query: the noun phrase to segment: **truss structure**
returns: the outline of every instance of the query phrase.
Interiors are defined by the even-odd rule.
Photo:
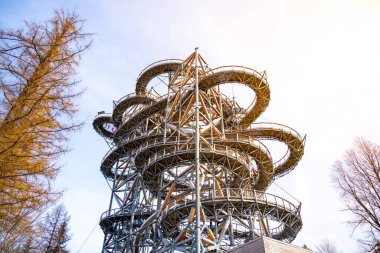
[[[237,66],[227,66],[211,69],[200,54],[194,53],[184,60],[167,60],[154,63],[143,70],[137,80],[135,93],[126,96],[115,102],[112,114],[100,112],[93,122],[94,129],[105,138],[110,147],[101,164],[101,171],[111,185],[112,193],[109,210],[101,215],[100,225],[105,235],[102,252],[196,252],[196,173],[195,169],[196,145],[195,133],[199,130],[199,188],[200,192],[199,233],[202,252],[223,252],[263,235],[288,242],[293,240],[301,228],[300,203],[292,203],[283,198],[265,192],[269,185],[277,178],[291,171],[303,156],[305,138],[289,127],[280,124],[255,122],[269,104],[270,91],[265,72],[261,73],[249,68]],[[244,108],[220,92],[220,84],[245,84],[254,91],[255,97],[249,108]],[[281,159],[274,161],[267,147],[263,144],[262,140],[274,140],[286,144],[288,150]],[[164,95],[157,94],[154,89],[148,89],[148,85],[155,78],[166,84],[167,90]],[[199,79],[199,104],[196,106],[195,81],[196,73]],[[197,106],[199,113],[198,125],[196,121]]]

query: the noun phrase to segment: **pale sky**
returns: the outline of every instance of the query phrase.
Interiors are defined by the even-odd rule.
[[[362,136],[374,142],[380,143],[380,118],[377,113],[380,106],[380,0],[374,0],[294,0],[284,1],[266,0],[236,1],[208,0],[198,1],[172,0],[140,1],[60,0],[0,0],[0,27],[15,28],[22,26],[23,20],[43,21],[52,16],[54,8],[75,9],[82,18],[87,19],[86,31],[96,33],[93,44],[83,57],[79,69],[79,77],[87,91],[78,101],[80,109],[77,119],[87,121],[81,132],[73,136],[69,144],[72,148],[71,152],[62,158],[63,169],[55,184],[55,188],[67,190],[62,200],[71,216],[71,232],[73,236],[69,246],[72,252],[77,252],[98,222],[100,216],[109,206],[110,190],[99,169],[100,163],[107,150],[107,145],[92,129],[92,120],[98,111],[112,112],[112,102],[134,91],[136,78],[144,67],[158,60],[173,58],[186,58],[197,46],[211,68],[226,65],[241,65],[260,71],[266,70],[271,90],[271,103],[258,121],[271,121],[288,125],[303,134],[307,134],[305,154],[298,166],[290,173],[276,182],[302,203],[303,227],[293,244],[314,247],[327,237],[343,252],[356,252],[357,246],[349,226],[344,223],[351,217],[340,211],[343,206],[331,183],[331,167],[334,161],[341,158],[345,149],[349,148],[355,136]],[[101,252],[103,234],[98,225],[80,252]],[[290,196],[274,186],[268,190],[291,200]],[[245,99],[244,93],[235,91],[237,99]]]

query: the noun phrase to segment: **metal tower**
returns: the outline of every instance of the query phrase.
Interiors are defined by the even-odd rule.
[[[284,175],[295,167],[303,155],[305,138],[291,128],[280,124],[255,122],[269,104],[270,92],[265,72],[261,73],[249,68],[237,66],[227,66],[211,69],[197,50],[185,60],[167,60],[154,63],[143,70],[137,79],[135,93],[126,96],[115,102],[112,114],[99,113],[93,123],[94,129],[105,138],[110,147],[101,164],[101,170],[112,189],[109,209],[101,216],[100,225],[105,235],[102,252],[223,252],[263,235],[288,242],[293,240],[301,228],[300,203],[291,203],[283,198],[264,192],[275,179]],[[255,92],[251,106],[244,108],[221,92],[221,84],[244,84]],[[275,140],[287,145],[287,152],[281,159],[274,161],[263,140]],[[154,78],[167,85],[164,96],[157,94],[154,88],[148,90],[148,85]]]

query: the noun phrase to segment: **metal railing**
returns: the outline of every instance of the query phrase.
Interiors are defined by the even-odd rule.
[[[228,128],[224,128],[226,132],[232,131],[230,132],[240,131],[238,132],[251,131],[264,131],[262,130],[274,131],[278,130],[280,135],[284,135],[287,134],[291,135],[294,139],[298,139],[300,143],[304,144],[305,137],[301,137],[301,136],[297,131],[290,127],[281,124],[273,123],[262,122],[258,123],[254,123],[249,125],[240,125]],[[286,163],[289,158],[290,158],[291,152],[288,141],[286,143],[288,146],[287,152],[284,155],[284,156],[274,163],[274,167],[279,167]],[[257,137],[257,136],[254,138],[263,139],[277,139],[277,140],[281,139],[281,138],[274,136],[264,135],[261,137]],[[286,140],[285,136],[283,139]]]
[[[138,96],[138,97],[143,97],[140,95],[141,96],[136,95],[136,93],[135,92],[126,95],[122,97],[118,100],[113,102],[113,109],[115,109],[119,104],[128,99],[132,97]],[[163,96],[159,96],[154,94],[150,92],[146,92],[144,95],[144,97],[150,98],[156,100],[160,99]]]
[[[152,103],[142,107],[142,108],[135,113],[131,116],[128,117],[128,119],[124,119],[118,130],[123,129],[127,123],[130,123],[130,121],[140,114],[140,118],[142,117],[144,118],[139,120],[141,121],[135,122],[134,123],[136,124],[132,124],[135,126],[128,129],[127,132],[129,132],[135,129],[139,125],[135,123],[142,123],[140,122],[144,120],[149,116],[154,116],[152,115],[147,114],[147,110],[151,108],[156,106],[157,102],[158,103],[166,102],[167,96],[167,94],[163,94],[158,100],[156,100]],[[157,111],[158,112],[153,112],[155,113],[159,112]]]
[[[263,122],[261,123],[255,123],[251,125],[245,126],[236,126],[225,129],[226,133],[237,133],[236,139],[237,141],[246,143],[257,147],[269,157],[271,157],[270,153],[267,147],[259,141],[257,140],[258,136],[245,136],[244,134],[238,135],[239,132],[249,131],[278,130],[285,134],[287,133],[298,139],[301,143],[303,141],[302,137],[293,129],[284,125],[273,123],[267,123]],[[150,136],[148,132],[137,135],[137,134],[128,136],[127,138],[123,140],[122,145],[129,142],[139,141],[140,140],[147,137],[152,138],[141,145],[139,149],[135,150],[137,154],[147,149],[161,145],[167,145],[165,146],[176,145],[182,145],[186,143],[186,139],[182,140],[177,137],[164,140],[163,136],[157,135]],[[274,163],[274,167],[278,167],[286,163],[290,156],[290,150],[288,147],[286,154],[280,159]],[[113,153],[122,148],[119,146],[109,150],[103,158],[103,162]],[[222,149],[218,148],[215,150],[219,151]],[[263,135],[263,138],[269,136]],[[188,145],[186,148],[190,147]],[[159,137],[161,138],[154,138]]]
[[[255,203],[278,208],[282,210],[286,210],[296,216],[300,216],[300,211],[301,203],[299,202],[295,204],[279,196],[261,191],[253,190],[248,190],[237,188],[224,188],[220,189],[201,189],[201,202],[203,203],[211,200],[215,204],[217,200],[223,200],[232,201],[236,200],[243,201],[254,201]],[[177,202],[172,200],[172,205],[165,212],[165,216],[180,209],[194,204],[196,200],[195,192],[192,191],[181,200]]]
[[[253,69],[242,66],[236,65],[231,65],[227,66],[223,66],[212,69],[210,71],[206,72],[206,76],[209,75],[217,74],[217,73],[230,71],[239,72],[250,74],[255,76],[260,79],[262,79],[266,82],[264,83],[269,86],[269,85],[267,82],[267,80],[264,73],[259,72]]]
[[[182,64],[183,62],[183,60],[179,59],[166,59],[164,60],[157,61],[145,67],[140,73],[137,79],[137,83],[140,78],[141,78],[144,73],[148,71],[148,70],[160,65],[172,64],[179,63],[177,64]]]
[[[108,210],[102,213],[101,217],[100,218],[101,221],[107,219],[117,217],[121,217],[135,215],[149,215],[156,211],[156,205],[154,205],[147,207],[143,207],[137,208],[134,210],[124,210],[121,208],[117,208]]]
[[[144,167],[146,168],[152,165],[162,159],[169,156],[174,156],[187,153],[194,153],[195,148],[194,144],[185,144],[180,147],[177,145],[158,151],[153,156],[149,157]],[[236,160],[247,168],[249,167],[246,161],[246,156],[241,154],[237,151],[230,148],[226,146],[216,145],[215,144],[210,146],[206,145],[201,145],[202,153],[207,151],[222,155],[227,156],[232,159]],[[144,148],[147,149],[154,146],[154,144],[147,147],[141,147],[136,153],[140,153]]]
[[[110,117],[111,119],[112,115],[111,113],[101,113],[97,114],[94,118],[94,120],[95,120],[99,118],[106,117]],[[110,123],[112,123],[111,121]]]

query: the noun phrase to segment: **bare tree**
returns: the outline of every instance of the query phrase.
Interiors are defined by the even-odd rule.
[[[316,247],[318,253],[338,253],[338,251],[334,243],[330,241],[327,239],[325,239],[317,246]]]
[[[362,138],[355,138],[354,147],[346,151],[344,157],[343,161],[338,161],[334,164],[333,171],[333,181],[340,194],[341,198],[345,203],[345,210],[353,214],[353,219],[348,222],[353,225],[354,232],[358,228],[364,229],[367,234],[365,239],[359,241],[365,246],[367,251],[377,252],[380,251],[380,146]]]
[[[51,187],[52,182],[58,174],[60,167],[57,161],[60,155],[67,151],[66,143],[69,133],[78,129],[81,125],[73,121],[73,116],[78,109],[73,99],[81,93],[76,89],[77,82],[74,78],[80,55],[89,45],[88,40],[88,34],[83,32],[83,22],[75,13],[56,11],[54,17],[46,23],[40,24],[29,22],[24,29],[14,30],[0,30],[0,251],[16,252],[15,248],[8,248],[9,244],[16,247],[14,242],[23,242],[20,238],[27,238],[26,234],[33,230],[31,225],[47,206],[53,202],[60,196],[60,192],[54,192]]]

